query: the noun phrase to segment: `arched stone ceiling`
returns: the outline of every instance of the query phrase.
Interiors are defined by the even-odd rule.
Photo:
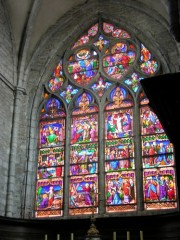
[[[15,45],[16,52],[18,53],[21,47],[20,45],[22,41],[26,41],[23,39],[26,31],[27,31],[27,27],[32,28],[30,39],[30,44],[29,51],[32,52],[34,48],[40,39],[43,34],[52,26],[56,23],[56,21],[62,17],[65,17],[68,12],[79,6],[86,5],[93,0],[35,0],[37,1],[31,0],[20,0],[16,1],[12,0],[6,0],[5,2],[11,25],[12,29],[12,34],[14,35]],[[132,2],[143,3],[144,7],[149,9],[153,12],[158,12],[168,23],[170,20],[169,15],[168,0],[145,0],[147,1],[141,0],[136,0]],[[28,22],[31,15],[35,19],[28,27]],[[37,11],[34,6],[33,2],[39,2],[36,5]],[[95,2],[102,2],[101,0]],[[121,0],[119,2],[121,5]]]

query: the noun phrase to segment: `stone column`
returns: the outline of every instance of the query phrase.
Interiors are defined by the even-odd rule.
[[[5,216],[10,217],[14,216],[13,215],[14,198],[15,190],[15,186],[16,176],[15,178],[16,170],[16,162],[18,147],[19,129],[20,111],[22,110],[21,108],[22,98],[24,93],[25,93],[24,89],[20,88],[17,87],[15,90],[14,95],[15,93],[14,100],[14,107],[12,125],[12,129],[11,140],[10,151],[9,164],[8,177],[7,190],[6,205]]]

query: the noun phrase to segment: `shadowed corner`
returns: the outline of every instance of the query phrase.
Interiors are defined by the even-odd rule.
[[[179,83],[178,81],[180,78],[180,72],[176,72],[178,73],[166,74],[157,76],[149,78],[142,79],[140,82],[146,95],[149,100],[149,104],[158,117],[172,143],[176,143],[179,137],[180,127],[178,116],[177,117],[180,106]]]

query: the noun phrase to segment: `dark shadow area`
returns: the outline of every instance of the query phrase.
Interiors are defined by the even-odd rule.
[[[179,189],[180,183],[180,160],[179,162],[180,154],[180,139],[179,141],[180,135],[180,122],[179,118],[180,110],[180,94],[179,89],[180,89],[179,85],[180,81],[180,72],[176,73],[173,73],[162,75],[157,76],[141,80],[141,84],[147,97],[150,101],[149,104],[152,109],[156,114],[161,122],[167,135],[170,140],[174,145],[176,164],[177,184]]]

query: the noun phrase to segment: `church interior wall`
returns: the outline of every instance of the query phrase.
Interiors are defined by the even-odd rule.
[[[138,2],[133,6],[131,1],[125,1],[120,4],[116,0],[112,7],[112,1],[93,1],[77,9],[72,10],[69,14],[62,18],[44,34],[36,46],[34,52],[30,52],[21,64],[24,65],[24,82],[18,81],[17,68],[17,59],[13,51],[13,40],[2,1],[0,1],[0,102],[1,109],[0,128],[1,139],[0,140],[0,174],[1,178],[0,183],[1,190],[0,207],[0,240],[9,239],[44,239],[44,233],[50,234],[48,240],[55,239],[57,233],[61,233],[64,239],[69,238],[69,233],[74,232],[77,240],[83,239],[90,224],[89,218],[82,220],[78,218],[79,224],[76,219],[68,220],[54,220],[51,224],[51,230],[46,231],[49,224],[49,220],[32,220],[34,206],[37,150],[38,116],[43,98],[43,84],[49,79],[54,67],[63,55],[68,46],[101,16],[103,18],[124,25],[129,31],[134,33],[140,40],[148,45],[152,51],[157,54],[162,63],[163,73],[175,72],[179,72],[179,46],[171,33],[169,29],[167,20],[162,19],[158,13],[152,12],[148,9],[143,9],[143,4]],[[126,218],[103,218],[97,219],[97,227],[103,234],[103,239],[107,239],[112,238],[112,232],[116,230],[119,239],[126,239],[126,230],[132,230],[133,239],[137,238],[142,227],[145,235],[145,240],[155,239],[172,240],[178,240],[180,237],[180,222],[176,213],[173,215],[163,215],[158,217],[158,226],[154,222],[153,217],[149,216],[149,218],[139,216]],[[11,205],[9,209],[11,215],[14,219],[7,218],[6,213],[8,189],[9,181],[14,181],[16,184],[11,183],[12,193]],[[16,128],[16,133],[12,137],[13,129]],[[18,117],[13,116],[15,110],[18,115]],[[17,96],[18,104],[14,103]],[[10,167],[10,161],[14,161],[12,165]],[[7,233],[11,233],[8,239]],[[153,232],[150,226],[153,226]],[[81,228],[82,223],[83,231]]]

